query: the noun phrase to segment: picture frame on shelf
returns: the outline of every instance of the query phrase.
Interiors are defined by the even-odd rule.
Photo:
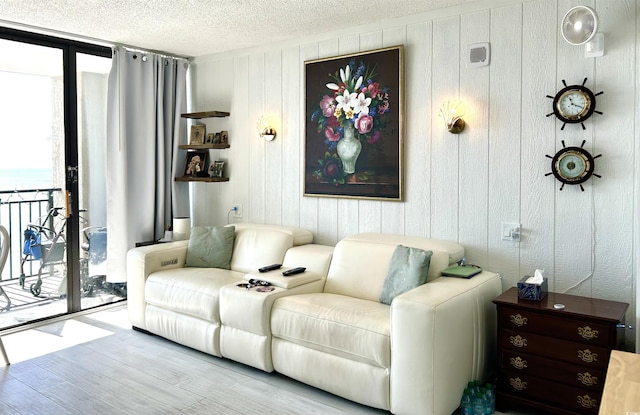
[[[305,125],[304,168],[303,172],[304,196],[317,197],[332,197],[394,201],[403,201],[403,160],[404,76],[403,45],[326,58],[305,61],[304,77]],[[345,102],[355,102],[345,107]]]
[[[228,145],[228,131],[224,130],[220,132],[220,144]]]
[[[223,176],[224,161],[214,161],[211,165],[209,169],[210,177],[215,178],[222,178]]]
[[[220,144],[221,142],[221,135],[218,131],[218,133],[215,133],[215,135],[213,143],[216,144]]]
[[[206,135],[205,144],[213,144],[214,142],[215,134],[213,133],[207,133]]]
[[[204,143],[205,138],[206,126],[202,124],[191,125],[189,145],[200,145]]]
[[[202,173],[206,178],[206,167],[208,155],[208,151],[189,151],[186,155],[184,168],[183,172],[183,176],[188,177],[202,177]]]

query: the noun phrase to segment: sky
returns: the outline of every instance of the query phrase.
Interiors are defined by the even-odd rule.
[[[42,76],[20,74],[0,71],[0,169],[41,168],[52,168],[52,142],[53,138],[52,115],[52,91],[51,78]],[[54,139],[62,139],[61,136]]]

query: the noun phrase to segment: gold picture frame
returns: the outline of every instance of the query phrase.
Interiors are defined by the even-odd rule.
[[[204,144],[206,128],[206,126],[201,124],[191,125],[190,136],[189,145],[199,145]]]
[[[304,196],[323,197],[336,197],[393,201],[403,201],[403,120],[404,116],[403,65],[403,45],[321,59],[305,61],[305,145]]]

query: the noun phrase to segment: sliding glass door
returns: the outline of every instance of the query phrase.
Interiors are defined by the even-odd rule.
[[[80,295],[82,309],[98,306],[126,298],[126,285],[122,276],[110,276],[107,272],[107,254],[106,243],[107,239],[106,182],[106,119],[108,75],[111,67],[111,58],[81,53],[76,53],[77,73],[78,155],[78,199],[80,212],[80,287],[74,287],[74,291]]]
[[[3,92],[0,96],[0,224],[10,232],[11,246],[9,257],[0,277],[0,329],[15,326],[120,300],[126,297],[126,287],[109,283],[103,266],[106,254],[106,191],[105,186],[106,104],[107,79],[110,66],[110,49],[7,29],[0,28],[0,88]]]

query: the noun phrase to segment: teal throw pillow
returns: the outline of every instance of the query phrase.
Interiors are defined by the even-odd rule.
[[[231,226],[225,227],[203,226],[192,228],[188,246],[185,267],[192,267],[231,269],[230,265],[235,238],[235,227]]]
[[[398,245],[395,250],[392,256],[379,300],[385,304],[391,304],[392,300],[398,295],[426,283],[432,254],[432,251],[427,251],[420,249]]]

